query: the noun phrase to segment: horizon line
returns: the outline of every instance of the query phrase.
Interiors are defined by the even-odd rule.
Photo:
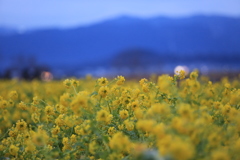
[[[0,23],[0,29],[5,29],[14,31],[19,33],[20,34],[24,33],[25,32],[30,32],[40,30],[49,30],[56,29],[61,30],[76,29],[82,27],[89,27],[95,25],[96,25],[110,21],[111,21],[122,18],[129,18],[143,20],[154,19],[159,18],[178,19],[183,19],[187,18],[200,17],[200,16],[205,17],[223,17],[228,18],[239,19],[240,17],[240,15],[233,15],[219,14],[215,13],[211,14],[195,13],[196,14],[188,15],[178,15],[180,16],[174,15],[176,16],[170,15],[163,15],[147,16],[131,15],[123,14],[110,17],[100,20],[95,21],[90,23],[85,23],[81,24],[81,23],[74,25],[69,25],[65,26],[59,25],[48,25],[36,27],[30,27],[24,28],[5,25],[1,25]]]

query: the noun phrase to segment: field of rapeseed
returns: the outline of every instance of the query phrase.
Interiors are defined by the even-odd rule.
[[[182,70],[178,75],[171,76],[167,75],[162,75],[158,77],[153,77],[149,80],[143,78],[138,82],[134,80],[125,80],[121,75],[112,80],[105,78],[94,79],[90,77],[83,79],[67,79],[63,81],[53,81],[49,82],[33,81],[29,82],[13,80],[9,81],[0,81],[0,159],[80,159],[85,160],[89,159],[104,160],[132,159],[139,160],[149,159],[164,160],[189,160],[194,159],[205,160],[240,160],[240,153],[240,109],[240,81],[236,79],[231,81],[225,78],[218,82],[210,82],[207,77],[199,77],[196,70],[185,78],[185,74]]]

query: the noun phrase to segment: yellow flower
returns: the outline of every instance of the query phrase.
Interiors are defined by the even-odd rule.
[[[37,129],[39,130],[37,132],[33,132],[31,133],[32,135],[32,140],[34,144],[38,146],[42,146],[46,145],[49,139],[49,137],[46,131],[41,129]]]
[[[18,108],[19,108],[23,110],[27,110],[27,105],[23,102],[22,101],[18,104]]]
[[[172,78],[168,75],[162,75],[158,77],[157,85],[158,85],[160,91],[166,93],[171,93],[172,87]]]
[[[116,84],[119,85],[120,85],[124,84],[125,80],[126,79],[122,76],[119,76],[115,79],[117,80]]]
[[[67,138],[69,137],[64,137],[62,141],[63,144],[66,145],[70,143],[69,139]]]
[[[209,146],[210,146],[214,147],[219,145],[221,142],[221,136],[217,133],[214,132],[210,134],[207,139],[208,139]]]
[[[105,86],[104,86],[100,87],[100,88],[98,92],[99,95],[103,98],[107,96],[109,92],[109,88]]]
[[[72,134],[71,138],[70,136],[71,143],[76,143],[77,141],[77,136],[74,134]]]
[[[231,107],[229,104],[227,104],[223,106],[222,109],[222,114],[224,115],[228,115],[230,113]]]
[[[34,123],[38,123],[40,121],[39,116],[37,113],[33,113],[31,116],[31,118]]]
[[[25,152],[34,152],[36,150],[36,146],[34,145],[32,141],[27,141],[27,145],[25,149]]]
[[[7,108],[8,104],[9,103],[5,100],[1,100],[0,103],[0,109],[4,109]]]
[[[118,125],[118,129],[121,130],[125,129],[124,128],[124,124],[120,124],[122,125]]]
[[[16,145],[11,145],[9,149],[9,153],[14,156],[17,156],[18,155],[19,147],[15,146]]]
[[[70,101],[70,97],[69,93],[64,93],[60,98],[60,104],[66,107],[67,106],[69,105]]]
[[[124,123],[127,130],[130,131],[134,130],[134,123],[132,121],[126,120],[125,119]]]
[[[134,112],[135,117],[138,119],[142,119],[143,117],[143,110],[139,108],[137,108]]]
[[[116,131],[117,130],[113,127],[110,127],[108,130],[108,134],[111,135],[113,135]]]
[[[134,112],[138,107],[139,109],[139,102],[137,101],[133,101],[130,105],[131,108]]]
[[[182,117],[188,118],[192,115],[192,111],[190,105],[188,104],[181,104],[179,109],[178,112]]]
[[[156,121],[152,120],[138,120],[137,124],[136,125],[137,129],[147,132],[151,132],[153,129],[156,123]]]
[[[18,130],[17,129],[13,129],[9,131],[9,136],[12,137],[17,137],[18,133]]]
[[[75,87],[79,86],[79,81],[72,79],[71,82],[71,84]]]
[[[97,112],[97,115],[96,120],[100,122],[110,123],[111,119],[112,121],[113,116],[105,110],[101,110]]]
[[[34,97],[33,98],[33,104],[35,105],[39,104],[40,101],[38,97],[36,96]]]
[[[16,123],[16,129],[20,131],[23,131],[27,129],[27,123],[23,120],[19,121]]]
[[[128,111],[126,110],[121,110],[119,113],[121,118],[124,119],[126,119],[128,116]]]
[[[63,151],[67,150],[71,150],[72,146],[71,148],[71,144],[68,137],[64,137],[62,141],[63,145],[64,145],[62,149]]]
[[[139,81],[139,82],[141,86],[146,83],[148,82],[148,80],[144,78]]]
[[[170,155],[171,155],[175,158],[173,159],[180,160],[185,160],[192,159],[195,153],[194,150],[194,148],[190,143],[182,141],[183,140],[177,140],[172,143],[171,144],[169,149],[170,151]]]
[[[72,128],[76,123],[76,116],[74,115],[70,116],[65,116],[63,122],[64,120],[65,125]]]
[[[109,160],[118,160],[123,159],[123,155],[120,153],[111,153],[109,156]]]
[[[136,99],[139,95],[141,91],[139,90],[141,89],[136,88],[132,90],[132,99]]]
[[[0,82],[0,95],[0,151],[1,156],[14,159],[34,159],[38,160],[42,158],[49,159],[99,159],[141,159],[150,154],[154,157],[156,148],[162,159],[167,158],[178,160],[205,159],[220,160],[218,159],[239,160],[240,141],[239,137],[240,127],[240,111],[239,107],[240,99],[240,82],[238,78],[232,79],[224,78],[220,81],[211,81],[204,77],[200,77],[198,82],[198,71],[191,73],[190,77],[182,81],[177,80],[184,78],[185,74],[181,72],[173,77],[168,75],[151,78],[151,82],[143,79],[138,82],[133,79],[128,81],[122,76],[117,77],[109,83],[107,78],[78,80],[72,79],[65,81],[66,87],[73,87],[67,91],[61,81],[42,82],[35,80],[28,82],[24,81],[18,82],[13,80]]]
[[[125,97],[121,97],[120,100],[122,104],[122,105],[127,106],[129,105],[131,101],[130,97],[126,96],[127,97],[123,96]]]
[[[214,160],[230,160],[230,158],[227,152],[228,151],[222,150],[216,150],[218,151],[214,151],[211,156],[211,159]]]
[[[163,138],[164,137],[166,133],[165,134],[166,130],[166,126],[162,123],[161,123],[159,124],[158,124],[153,128],[152,133],[158,137],[159,138]]]
[[[142,85],[142,88],[143,92],[147,92],[146,93],[150,91],[149,86],[150,85],[146,83]]]
[[[69,109],[65,106],[61,105],[58,107],[58,111],[62,114],[65,114],[68,110]],[[75,109],[72,108],[72,109],[75,113]]]
[[[213,105],[215,109],[219,109],[223,107],[222,106],[221,102],[217,101],[212,103],[214,104]]]
[[[10,99],[15,100],[19,99],[18,98],[18,93],[15,91],[11,91],[9,94]]]
[[[77,125],[74,129],[75,129],[75,133],[79,135],[89,135],[91,133],[90,124],[91,121],[89,120],[85,120],[81,125]]]
[[[65,125],[64,119],[64,115],[62,114],[60,114],[55,120],[56,125],[58,125],[60,127]]]
[[[76,134],[81,135],[81,126],[77,125],[74,129]]]
[[[4,145],[0,145],[0,151],[3,151],[5,149]]]
[[[58,126],[57,126],[53,128],[51,132],[53,135],[57,135],[60,131],[60,127]]]
[[[97,145],[96,141],[92,141],[91,143],[90,141],[89,147],[89,151],[91,154],[95,154],[96,148],[97,150]]]
[[[180,80],[184,79],[186,74],[187,73],[183,70],[182,69],[179,73],[179,76]]]
[[[102,77],[97,80],[97,81],[100,86],[105,86],[109,83],[108,82],[107,78]]]
[[[66,88],[70,88],[71,84],[72,86],[72,81],[68,79],[66,79],[66,81],[65,79],[63,83]]]
[[[48,115],[54,115],[54,107],[50,106],[46,106],[44,112],[45,110],[45,114]]]
[[[80,135],[89,135],[91,133],[90,126],[91,125],[86,125],[82,126],[80,131]]]
[[[163,116],[168,116],[170,113],[170,109],[169,105],[162,103],[164,104],[157,103],[155,104],[153,104],[150,109],[153,113],[154,114],[158,114],[156,115],[161,114]]]
[[[129,138],[122,133],[121,132],[117,132],[117,134],[116,132],[110,140],[109,143],[110,148],[118,152],[122,152],[122,151],[126,152],[130,152],[129,151],[131,147],[130,145],[131,145]]]
[[[190,74],[190,79],[195,80],[196,80],[198,76],[198,72],[196,71],[192,72]]]
[[[88,98],[85,94],[81,93],[78,93],[76,97],[75,97],[71,103],[72,110],[76,112],[77,112],[77,110],[81,107],[86,109],[88,107],[88,103],[87,102]]]

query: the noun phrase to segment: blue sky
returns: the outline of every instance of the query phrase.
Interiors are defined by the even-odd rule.
[[[174,17],[189,16],[197,14],[212,15],[222,15],[240,17],[240,0],[0,0],[0,26],[5,27],[11,27],[24,30],[29,29],[57,27],[62,28],[73,27],[81,25],[87,25],[107,19],[116,17],[122,15],[127,15],[141,17],[145,18],[149,17],[160,16],[160,15]]]

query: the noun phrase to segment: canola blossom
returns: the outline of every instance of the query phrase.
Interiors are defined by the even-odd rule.
[[[122,75],[111,80],[104,77],[95,79],[88,76],[82,79],[67,79],[63,81],[54,81],[48,82],[36,81],[0,80],[0,159],[69,159],[92,160],[136,160],[140,159],[171,160],[203,160],[207,159],[218,160],[240,160],[240,82],[238,78],[230,80],[226,77],[216,82],[212,82],[206,77],[199,77],[197,70],[186,76],[183,70],[173,76],[162,75],[148,79],[134,80],[126,80]]]

